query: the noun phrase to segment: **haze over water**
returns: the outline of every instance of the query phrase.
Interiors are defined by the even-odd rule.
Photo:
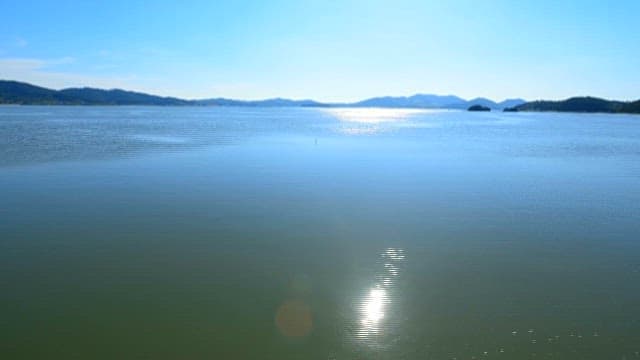
[[[203,358],[344,359],[640,359],[640,117],[627,115],[502,113],[376,109],[101,107],[7,107],[0,107],[0,357],[4,359],[48,358],[67,359],[198,359]]]

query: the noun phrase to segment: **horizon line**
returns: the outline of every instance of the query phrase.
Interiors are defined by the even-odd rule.
[[[474,100],[488,100],[497,104],[508,101],[519,100],[526,102],[545,101],[562,101],[574,98],[596,98],[610,101],[629,102],[635,102],[634,98],[622,100],[590,95],[575,95],[563,98],[550,99],[548,98],[539,98],[532,100],[519,97],[508,97],[498,101],[489,97],[479,96],[468,98],[453,94],[443,94],[424,92],[419,92],[408,95],[381,95],[364,98],[353,101],[323,101],[305,97],[297,97],[291,98],[279,96],[268,97],[251,99],[252,98],[237,98],[221,96],[216,96],[197,98],[182,97],[170,95],[160,95],[140,90],[131,90],[119,87],[109,88],[105,88],[89,86],[75,86],[59,88],[45,86],[23,81],[11,79],[0,79],[0,81],[19,83],[54,91],[60,91],[72,89],[86,89],[104,91],[123,91],[163,98],[167,98],[192,102],[212,100],[223,100],[245,102],[258,102],[278,100],[301,102],[307,101],[317,103],[321,105],[351,105],[374,99],[395,98],[409,98],[419,96],[456,97],[466,102],[470,102]]]

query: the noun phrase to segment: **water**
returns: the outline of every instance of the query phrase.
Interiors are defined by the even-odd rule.
[[[199,359],[204,358],[335,359],[640,359],[640,117],[621,115],[490,113],[357,109],[295,109],[128,107],[0,107],[0,357],[6,359]]]

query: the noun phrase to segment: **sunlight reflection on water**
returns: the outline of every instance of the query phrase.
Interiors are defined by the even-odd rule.
[[[438,112],[441,110],[413,109],[400,109],[378,108],[333,108],[324,110],[341,121],[373,124],[398,121],[403,120],[411,116],[433,112]]]
[[[380,335],[384,335],[384,330],[390,325],[384,323],[384,319],[393,298],[398,296],[393,291],[399,272],[401,263],[405,260],[404,250],[399,248],[387,248],[382,252],[381,257],[384,264],[381,272],[376,277],[378,282],[370,289],[360,305],[361,318],[359,330],[357,336],[360,340],[367,342],[376,342],[375,336]]]
[[[373,135],[398,128],[418,128],[437,127],[437,123],[422,121],[415,122],[414,118],[418,118],[422,115],[432,113],[438,113],[443,111],[436,109],[401,109],[379,108],[334,108],[322,110],[332,117],[343,123],[336,128],[337,132],[347,135]]]

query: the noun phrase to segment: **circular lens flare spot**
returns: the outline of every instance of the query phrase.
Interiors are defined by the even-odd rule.
[[[310,307],[302,301],[298,300],[289,300],[282,304],[277,311],[275,321],[279,330],[284,336],[291,337],[303,337],[309,334],[313,326],[313,319]]]

